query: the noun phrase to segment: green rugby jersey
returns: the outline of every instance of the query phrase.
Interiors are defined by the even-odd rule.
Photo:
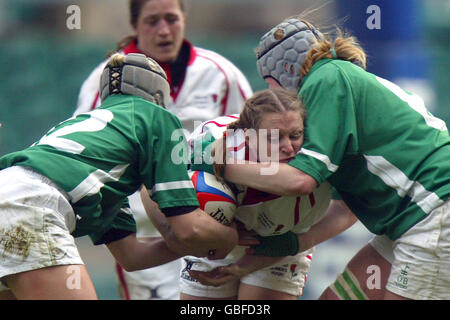
[[[342,198],[367,228],[375,234],[385,234],[394,240],[450,197],[450,138],[445,122],[432,116],[426,109],[422,100],[418,96],[404,91],[393,83],[369,73],[349,62],[338,60],[321,60],[316,63],[303,81],[298,94],[304,101],[307,113],[304,145],[297,156],[289,164],[314,177],[320,183],[327,179],[336,189]]]
[[[24,150],[6,155],[0,159],[0,168],[16,165],[29,167],[49,178],[68,194],[75,213],[78,217],[74,236],[90,235],[95,244],[99,243],[105,234],[112,229],[135,232],[136,226],[133,217],[122,208],[127,202],[127,196],[133,194],[143,183],[152,193],[152,199],[158,203],[161,209],[173,207],[192,206],[199,207],[195,191],[187,173],[187,154],[182,154],[183,150],[187,151],[187,144],[181,132],[182,127],[176,116],[164,109],[139,97],[126,95],[115,95],[107,98],[100,107],[90,112],[73,117],[57,125],[36,143]]]

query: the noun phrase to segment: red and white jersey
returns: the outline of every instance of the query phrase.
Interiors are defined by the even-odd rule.
[[[234,218],[245,224],[247,230],[252,230],[262,236],[282,234],[288,231],[296,233],[304,233],[324,216],[331,199],[332,190],[331,186],[328,182],[324,182],[309,195],[294,197],[273,195],[250,188],[246,188],[243,195],[237,195],[241,199]]]
[[[243,186],[236,186],[240,192],[237,196],[238,200],[238,205],[235,218],[240,221],[246,226],[247,230],[252,230],[263,236],[282,234],[288,231],[299,233],[306,232],[309,228],[323,217],[327,209],[331,199],[332,189],[331,185],[325,181],[312,193],[308,195],[295,197],[274,195]],[[207,133],[211,134],[216,140],[222,137],[227,125],[239,119],[238,114],[219,117],[203,123],[195,129],[188,139],[191,143],[191,148],[193,142],[202,136]],[[244,159],[245,153],[239,146],[242,146],[245,140],[244,136],[238,136],[233,142],[236,146],[235,158],[240,160]]]
[[[246,99],[250,97],[253,93],[249,83],[240,70],[224,57],[212,51],[192,46],[188,41],[183,44],[189,46],[190,56],[183,79],[177,87],[172,86],[169,65],[161,64],[167,75],[171,88],[171,100],[167,109],[174,113],[180,120],[184,128],[192,132],[195,126],[203,121],[227,114],[240,112]],[[93,70],[83,84],[79,94],[77,107],[74,115],[90,111],[100,105],[99,88],[100,76],[108,60],[105,60]],[[134,52],[140,53],[135,43],[131,43],[121,51],[126,54]]]

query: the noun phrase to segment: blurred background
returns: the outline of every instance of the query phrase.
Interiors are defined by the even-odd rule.
[[[410,91],[422,96],[428,109],[450,125],[450,0],[343,0],[327,1],[305,0],[187,0],[188,16],[186,37],[195,45],[213,50],[225,56],[243,71],[255,91],[266,87],[256,72],[254,49],[262,35],[285,18],[310,9],[321,8],[309,19],[317,25],[328,28],[337,25],[356,36],[368,54],[368,71],[390,80]],[[55,124],[71,116],[74,110],[81,83],[123,36],[132,34],[128,16],[127,0],[0,0],[0,124],[0,156],[28,146],[38,139]],[[316,299],[343,269],[348,260],[370,239],[370,235],[359,223],[343,234],[317,247],[303,297],[307,300]],[[76,239],[100,299],[118,299],[113,259],[104,246],[94,247],[87,237]],[[80,29],[69,29],[66,23],[71,14],[66,12],[70,5],[77,5],[81,13]]]

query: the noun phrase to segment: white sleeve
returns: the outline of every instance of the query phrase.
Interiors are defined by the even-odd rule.
[[[235,66],[231,62],[227,71],[229,79],[229,88],[227,101],[224,114],[240,113],[243,108],[245,100],[249,98],[253,93],[252,89],[248,81],[241,71]]]
[[[197,48],[197,50],[211,59],[218,65],[220,70],[225,77],[226,86],[225,91],[227,96],[225,98],[226,104],[225,104],[221,115],[227,115],[236,113],[240,113],[243,108],[244,103],[253,93],[252,89],[248,81],[242,72],[229,60],[223,56],[213,51],[205,49]]]
[[[190,144],[195,140],[199,139],[208,133],[212,135],[214,139],[218,139],[222,137],[223,133],[227,128],[227,125],[239,119],[239,114],[234,114],[230,115],[222,116],[206,121],[205,121],[195,128],[195,130],[189,135],[187,139],[189,144]]]
[[[105,60],[93,70],[86,80],[82,84],[78,97],[76,109],[73,116],[83,113],[87,112],[99,106],[101,103],[99,95],[99,86],[101,74],[107,62],[106,60]]]

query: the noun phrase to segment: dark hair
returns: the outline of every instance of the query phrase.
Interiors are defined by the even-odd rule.
[[[130,24],[134,27],[136,27],[139,16],[145,3],[153,0],[129,0],[129,14]],[[117,45],[116,51],[119,51],[131,43],[136,40],[136,35],[131,35],[125,37],[118,42]],[[178,3],[182,11],[185,12],[185,4],[184,0],[176,0]]]
[[[134,27],[135,27],[137,23],[138,18],[142,9],[142,8],[146,2],[150,1],[152,0],[129,0],[129,4],[130,24]],[[185,7],[184,0],[177,0],[181,10],[185,13]]]

